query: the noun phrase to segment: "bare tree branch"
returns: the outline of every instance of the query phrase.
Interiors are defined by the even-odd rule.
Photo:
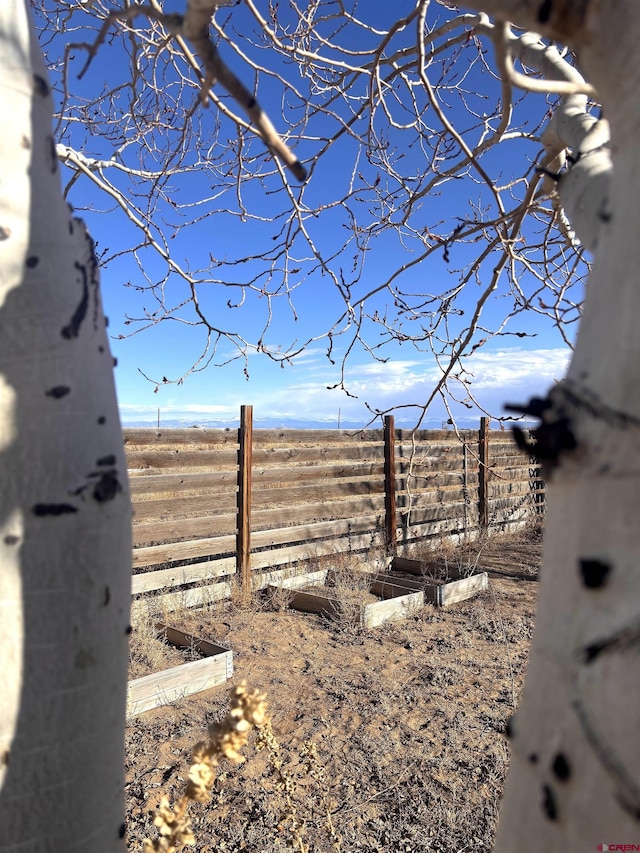
[[[128,225],[121,232],[128,245],[103,255],[103,264],[129,250],[139,267],[127,323],[131,334],[170,319],[201,330],[200,351],[179,375],[161,378],[179,382],[208,362],[224,340],[246,361],[252,351],[284,364],[308,346],[324,340],[334,385],[350,393],[350,361],[364,354],[383,361],[396,345],[411,345],[441,365],[442,377],[428,398],[431,403],[444,390],[465,400],[472,391],[457,363],[496,337],[522,333],[516,325],[522,312],[547,320],[570,345],[588,265],[583,251],[597,240],[610,172],[606,124],[591,113],[587,86],[572,57],[547,39],[511,28],[502,5],[495,22],[485,12],[466,14],[424,1],[383,22],[334,2],[301,9],[294,2],[265,10],[252,0],[240,6],[220,6],[209,0],[189,3],[184,19],[165,15],[159,0],[111,11],[101,0],[88,6],[76,0],[32,0],[61,103],[58,119],[58,156],[72,172],[66,195],[76,204],[80,181],[116,203]],[[178,259],[183,239],[213,216],[252,235],[239,248],[189,247],[187,264]],[[89,99],[76,86],[72,69],[77,47],[117,56],[102,90]],[[317,292],[335,319],[301,335],[298,304]],[[289,185],[279,161],[296,171],[299,152],[311,166],[311,181],[301,186]],[[599,184],[603,202],[598,214],[580,202],[588,182]],[[521,96],[514,87],[514,72],[541,83],[543,94]],[[502,148],[521,152],[520,171],[505,172],[506,159],[494,156]],[[257,100],[258,91],[283,130],[277,137]],[[243,335],[240,310],[259,321],[259,331]],[[163,274],[148,274],[152,254],[165,268]],[[290,343],[272,330],[289,322]],[[467,179],[467,202],[459,198],[460,179]],[[475,310],[468,311],[469,295],[477,288]],[[276,159],[268,158],[257,142],[265,143]],[[558,82],[565,96],[550,95]]]

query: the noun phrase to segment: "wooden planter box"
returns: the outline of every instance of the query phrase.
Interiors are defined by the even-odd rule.
[[[387,621],[406,617],[412,610],[422,607],[424,602],[424,594],[421,590],[377,580],[375,576],[371,576],[370,592],[379,596],[384,600],[361,605],[354,619],[355,623],[367,629],[375,627]],[[327,574],[327,570],[282,580],[277,584],[269,585],[268,590],[275,595],[280,595],[283,589],[289,590],[289,606],[295,610],[314,613],[330,618],[344,618],[344,610],[340,600],[331,594],[331,588],[323,587]],[[300,591],[300,587],[317,586],[318,592]]]
[[[206,657],[139,678],[129,682],[127,696],[127,716],[134,716],[149,710],[166,705],[190,695],[224,684],[233,676],[233,652],[226,647],[188,634],[184,632],[160,624],[156,626],[165,633],[167,641],[173,645],[183,648],[195,648]]]
[[[488,572],[482,572],[462,578],[443,581],[432,580],[424,574],[422,561],[406,558],[394,557],[391,567],[392,571],[400,571],[416,575],[422,579],[414,581],[406,579],[399,579],[395,582],[401,583],[407,586],[416,584],[420,589],[424,590],[425,602],[434,604],[436,606],[445,606],[471,598],[488,588]],[[394,575],[378,576],[391,579]]]

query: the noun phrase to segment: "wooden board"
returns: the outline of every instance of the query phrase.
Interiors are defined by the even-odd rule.
[[[289,607],[296,610],[313,613],[329,618],[336,617],[340,615],[342,609],[339,601],[327,595],[323,595],[320,591],[316,594],[308,592],[301,592],[297,590],[290,590],[289,601]],[[268,592],[275,595],[284,588],[269,585]]]
[[[298,542],[307,544],[307,548],[312,552],[314,540],[324,538],[372,533],[382,526],[383,519],[381,515],[360,516],[354,519],[341,519],[333,521],[298,525],[285,528],[271,529],[255,532],[252,537],[252,543],[254,548],[266,548],[278,545],[288,545]]]
[[[277,506],[285,506],[300,512],[314,510],[317,517],[325,517],[331,514],[340,514],[345,500],[370,495],[382,495],[382,468],[378,481],[359,478],[355,481],[344,480],[334,483],[318,469],[314,469],[318,482],[296,487],[270,488],[253,488],[252,507],[258,511],[268,511]],[[189,516],[198,513],[212,514],[213,509],[219,516],[221,510],[235,510],[237,503],[237,486],[229,482],[223,490],[218,486],[215,491],[204,495],[184,496],[178,491],[170,498],[134,500],[134,526],[153,519],[172,518],[176,515]],[[335,513],[331,505],[333,501],[338,502],[339,511]],[[132,483],[142,482],[143,478],[133,478]],[[152,480],[161,479],[156,476],[143,479]],[[321,507],[324,512],[317,512]]]
[[[425,573],[424,569],[425,561],[398,556],[395,556],[392,561],[391,566],[391,571],[404,572],[421,577],[424,577]],[[434,551],[434,557],[437,555]]]
[[[338,598],[331,596],[331,588],[319,586],[324,582],[327,574],[326,570],[321,572],[311,573],[288,579],[275,584],[270,584],[268,588],[273,595],[278,595],[284,588],[290,591],[289,605],[292,609],[319,614],[328,618],[338,617],[342,615],[343,609]],[[424,592],[410,590],[405,587],[397,586],[394,591],[389,584],[380,584],[380,588],[384,591],[384,600],[367,604],[360,607],[355,620],[366,629],[376,627],[388,621],[405,617],[424,604]],[[318,583],[318,593],[307,592],[299,592],[299,586],[312,586]],[[370,588],[375,595],[375,582]]]
[[[275,465],[279,466],[301,464],[322,464],[334,462],[338,459],[342,461],[350,461],[361,460],[371,462],[383,459],[383,444],[360,442],[337,448],[329,446],[284,448],[271,449],[267,450],[257,447],[254,451],[253,457],[255,466],[268,465]]]
[[[238,444],[238,429],[216,429],[194,428],[179,429],[175,428],[165,429],[141,428],[127,428],[122,431],[125,449],[149,445],[154,447],[166,445],[171,446],[177,445],[182,446],[191,444],[198,445],[205,445]]]
[[[169,704],[190,695],[207,690],[225,683],[233,676],[233,654],[231,650],[210,641],[195,637],[178,630],[162,626],[169,642],[179,646],[189,648],[193,647],[205,654],[204,658],[133,680],[128,684],[127,699],[127,716],[135,716],[146,711]]]
[[[169,450],[130,450],[126,452],[127,465],[129,469],[145,470],[149,469],[194,468],[203,468],[209,470],[234,468],[237,463],[237,452],[233,450],[223,449],[217,451],[211,450],[185,450],[180,446],[176,446]]]
[[[308,573],[294,575],[290,577],[284,577],[278,580],[277,586],[292,590],[296,590],[309,585],[324,585],[329,569],[324,569]]]
[[[331,557],[344,552],[352,553],[360,551],[369,552],[384,546],[383,534],[379,531],[374,534],[369,534],[358,536],[346,536],[325,541],[313,542],[295,546],[278,548],[273,550],[267,550],[252,554],[253,584],[253,589],[259,589],[291,575],[290,563],[313,561],[320,558],[323,562],[330,562]],[[282,565],[290,566],[285,569],[275,569]],[[268,570],[260,572],[256,570]]]
[[[230,583],[221,582],[210,585],[199,586],[168,593],[160,594],[149,597],[133,599],[131,607],[132,616],[140,612],[147,615],[150,609],[157,613],[162,612],[166,613],[187,608],[206,607],[217,601],[230,598],[232,593],[232,587]]]
[[[140,444],[227,443],[237,441],[237,426],[228,428],[206,428],[196,427],[176,429],[172,428],[127,427],[123,431],[124,443],[134,445]],[[382,441],[382,429],[353,430],[315,429],[306,430],[278,428],[254,429],[254,440],[265,444],[324,443],[331,444],[350,443],[360,441]],[[458,437],[454,430],[414,430],[397,428],[394,434],[397,442],[411,443],[412,437],[418,443],[439,441],[454,444],[458,443]],[[477,438],[477,430],[463,429],[457,432],[462,439],[470,442]]]
[[[133,522],[134,526],[153,519],[173,518],[177,515],[188,517],[200,513],[211,514],[214,510],[218,515],[223,510],[235,510],[237,502],[237,486],[229,484],[224,488],[217,488],[215,492],[192,496],[185,496],[178,492],[169,498],[140,500],[133,498]]]
[[[411,509],[410,515],[408,509],[401,507],[398,514],[402,522],[401,526],[406,525],[407,538],[413,539],[442,532],[461,531],[463,526],[465,503],[462,501],[443,504],[435,507]],[[468,518],[473,518],[472,512],[474,508],[473,506],[468,509]],[[406,524],[407,514],[410,518],[410,524]]]
[[[134,549],[132,553],[132,566],[136,568],[201,557],[220,555],[227,556],[235,553],[236,541],[235,535],[196,540],[179,543],[171,543]]]
[[[488,588],[488,572],[483,572],[443,583],[430,582],[425,575],[425,565],[423,561],[395,556],[392,563],[392,571],[409,573],[424,578],[420,583],[425,593],[425,601],[432,603],[436,606],[444,606],[473,597]],[[455,569],[451,568],[451,573],[455,575]],[[398,581],[399,584],[405,581]],[[389,578],[394,576],[389,574]]]
[[[405,618],[424,605],[425,597],[422,591],[407,592],[383,601],[367,604],[361,616],[362,623],[366,629],[372,628],[389,621]]]
[[[423,590],[424,586],[423,582],[395,575],[387,574],[378,574],[374,576],[371,591],[377,595],[384,599]]]
[[[426,560],[418,560],[395,556],[391,564],[391,572],[402,572],[411,574],[427,580],[434,578],[429,575],[429,569],[438,559],[438,552],[436,548]],[[469,576],[469,572],[467,568],[461,569],[455,566],[447,566],[447,576],[452,580],[458,580],[461,576],[461,571],[463,572],[462,577],[464,578]]]
[[[223,515],[213,516],[204,516],[188,519],[166,520],[136,523],[135,518],[132,527],[132,545],[136,547],[150,544],[173,543],[190,539],[210,538],[235,534],[236,530],[237,516],[235,512]],[[180,507],[176,504],[176,510]]]
[[[207,561],[155,571],[143,572],[132,576],[132,595],[137,595],[142,593],[161,590],[211,580],[217,577],[235,574],[236,566],[235,556],[211,561]]]
[[[166,639],[170,644],[180,648],[195,649],[203,655],[207,657],[212,657],[230,650],[210,641],[193,635],[171,627],[163,623],[156,623],[156,628]]]
[[[313,481],[325,482],[332,479],[357,479],[372,478],[382,490],[383,462],[356,461],[350,464],[331,464],[276,467],[267,467],[254,465],[253,478],[254,484],[264,484]]]
[[[466,578],[441,584],[426,584],[424,589],[425,601],[431,601],[437,606],[445,606],[471,598],[488,588],[488,574],[484,572]]]
[[[137,472],[129,470],[129,484],[134,502],[141,496],[168,493],[173,494],[188,491],[208,490],[216,493],[221,485],[233,490],[237,487],[237,469],[232,470],[201,473],[188,473],[158,474],[141,471]]]
[[[469,442],[477,440],[478,431],[470,429],[462,429],[457,433],[453,430],[419,430],[415,431],[408,429],[396,429],[395,433],[397,441],[403,441],[410,445],[412,438],[415,438],[416,442],[425,442],[445,441],[454,444],[459,444],[458,434],[464,440]]]

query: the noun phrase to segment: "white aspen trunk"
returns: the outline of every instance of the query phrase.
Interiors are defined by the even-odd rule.
[[[26,0],[1,0],[0,5],[0,823],[0,849],[30,853],[105,853],[123,849],[123,748],[130,597],[130,503],[110,354],[100,299],[97,265],[90,236],[63,201],[51,127],[52,107],[44,65],[30,28]]]
[[[572,435],[577,445],[551,461],[544,553],[537,620],[522,703],[511,725],[512,757],[495,848],[498,853],[579,853],[604,849],[640,849],[640,840],[640,330],[640,32],[640,9],[636,0],[557,0],[550,2],[527,0],[479,0],[476,6],[570,44],[578,52],[581,68],[599,92],[611,130],[612,168],[607,203],[603,205],[601,177],[608,167],[596,154],[565,182],[565,189],[582,210],[590,206],[588,242],[596,252],[576,349],[566,381],[550,393],[551,408],[544,413],[543,445]]]

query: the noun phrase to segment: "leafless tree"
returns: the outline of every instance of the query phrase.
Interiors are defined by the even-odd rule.
[[[114,11],[102,0],[34,0],[42,42],[58,94],[57,151],[68,170],[67,198],[81,209],[91,182],[93,205],[119,208],[127,224],[116,250],[102,253],[103,266],[126,251],[138,262],[128,320],[132,334],[167,319],[195,326],[202,348],[178,376],[163,378],[141,364],[155,382],[175,381],[214,362],[258,350],[284,363],[313,342],[324,341],[338,386],[349,392],[348,361],[358,349],[384,361],[390,344],[400,342],[433,355],[443,374],[429,398],[418,402],[421,413],[443,391],[470,404],[474,388],[463,358],[497,336],[527,337],[534,313],[555,326],[569,346],[580,311],[587,260],[557,198],[556,185],[574,151],[557,134],[559,102],[568,93],[586,128],[598,123],[589,110],[595,93],[578,72],[573,54],[539,37],[490,20],[484,13],[464,13],[445,2],[346,8],[339,2],[267,5],[255,2],[192,6],[186,18],[163,14],[159,0]],[[312,291],[334,311],[331,323],[297,336],[298,301]],[[275,314],[290,318],[291,338],[286,344],[269,330]],[[221,245],[220,233],[234,225],[239,240]],[[525,73],[528,88],[540,87],[537,98],[519,88]],[[257,101],[268,103],[277,134]]]

